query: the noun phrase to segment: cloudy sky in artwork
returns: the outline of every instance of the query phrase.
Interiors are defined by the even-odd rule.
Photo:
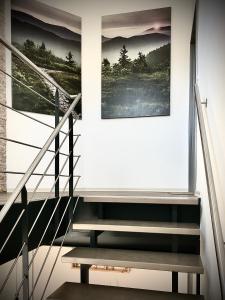
[[[113,38],[119,36],[126,38],[129,38],[133,36],[148,34],[153,33],[161,33],[169,36],[171,32],[170,28],[171,24],[171,8],[167,7],[168,8],[164,8],[149,10],[133,12],[107,16],[102,17],[102,32],[103,36],[109,38]]]
[[[40,2],[33,0],[12,0],[12,9],[23,12],[32,16],[46,23],[50,24],[64,27],[76,33],[81,34],[81,19],[80,17],[63,11]]]

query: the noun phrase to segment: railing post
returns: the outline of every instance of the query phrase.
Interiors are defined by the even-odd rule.
[[[57,153],[55,157],[55,197],[58,198],[59,196],[59,177],[58,179],[59,173],[59,153]],[[55,98],[55,128],[58,126],[59,122],[59,93],[58,89],[56,89]],[[60,137],[59,134],[59,132],[55,138],[55,154],[59,149]]]
[[[177,293],[178,293],[178,288],[179,286],[178,281],[179,279],[178,272],[172,272],[172,292]],[[173,235],[172,240],[172,252],[177,253],[178,251],[178,237],[177,235]],[[178,222],[178,207],[177,205],[173,205],[172,210],[172,222]]]
[[[73,118],[72,114],[70,114],[69,119],[69,177],[70,175],[69,182],[69,197],[73,197],[74,183],[73,171],[74,167],[74,149],[73,151],[74,143],[73,138],[74,134],[73,127]],[[73,201],[71,201],[71,204],[69,208],[69,220],[71,220],[73,216]]]
[[[58,133],[55,138],[55,154],[57,151],[57,153],[55,157],[55,195],[56,201],[59,197],[59,185],[60,159],[59,150],[58,152],[60,145],[60,138],[59,133]],[[55,128],[58,126],[59,122],[59,91],[60,90],[56,89],[55,98]],[[56,210],[54,218],[55,227],[56,229],[59,222],[59,210]]]
[[[23,300],[28,300],[29,298],[29,262],[28,235],[28,206],[27,191],[25,186],[24,186],[21,191],[21,200],[24,211],[25,210],[22,221],[22,244],[24,244],[24,246],[22,252],[22,269],[24,281],[23,284]]]
[[[189,111],[189,154],[188,187],[188,191],[194,193],[195,193],[196,189],[197,164],[196,133],[197,122],[196,113],[195,98],[194,85],[196,81],[196,52],[195,45],[191,44],[190,51],[190,90]]]

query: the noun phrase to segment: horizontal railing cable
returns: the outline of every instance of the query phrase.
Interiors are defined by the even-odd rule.
[[[15,175],[23,175],[21,179],[14,190],[11,194],[0,212],[0,225],[10,209],[20,195],[22,200],[23,207],[13,226],[0,249],[1,254],[10,238],[15,231],[16,227],[24,215],[24,224],[26,227],[27,233],[23,235],[20,251],[13,261],[3,283],[0,287],[0,295],[6,285],[11,274],[18,262],[20,256],[23,255],[23,267],[22,280],[16,292],[16,298],[18,298],[21,289],[24,285],[24,291],[27,291],[29,298],[33,298],[34,291],[51,250],[60,229],[66,213],[73,198],[71,195],[71,187],[74,192],[81,176],[74,175],[74,171],[80,158],[80,155],[74,155],[73,150],[77,142],[80,135],[73,135],[72,127],[69,121],[69,132],[61,130],[68,119],[73,117],[75,120],[73,126],[79,117],[74,109],[81,98],[81,94],[75,95],[71,95],[68,93],[44,71],[37,66],[15,47],[0,36],[0,44],[4,45],[15,56],[32,70],[40,77],[49,82],[56,90],[56,94],[60,95],[69,106],[69,100],[74,100],[66,111],[60,105],[60,103],[56,103],[52,96],[43,95],[38,91],[12,74],[7,72],[0,67],[0,72],[11,79],[19,87],[21,87],[64,113],[56,127],[50,125],[36,118],[18,110],[0,101],[0,105],[20,115],[47,127],[53,130],[43,147],[4,137],[0,137],[0,139],[9,142],[40,150],[26,172],[9,170],[0,173]],[[30,296],[27,288],[29,285],[29,279],[27,276],[31,267],[48,231],[62,199],[67,201],[66,205],[53,237],[43,264],[36,280]],[[34,230],[47,203],[53,192],[54,187],[55,191],[54,199],[56,203],[49,219],[36,249],[30,261],[28,252],[29,239]],[[28,209],[28,204],[33,200],[42,181],[46,177],[54,176],[54,182],[41,207],[38,211],[29,230],[27,217]],[[31,199],[27,199],[27,194],[26,185],[31,176],[40,176],[32,194]],[[53,157],[47,165],[43,173],[36,170],[42,159],[47,152],[54,153]],[[58,155],[62,155],[66,157],[60,169],[55,172],[58,174],[52,174],[48,171],[55,159],[55,169],[58,163]],[[71,131],[69,147],[70,150],[68,154],[59,151]],[[50,147],[54,141],[57,141],[60,132],[65,135],[62,144],[58,143],[55,151],[51,150]],[[59,177],[66,177],[67,179],[63,189],[58,196],[59,182]],[[64,168],[69,162],[69,175],[63,173]],[[64,235],[62,246],[72,220],[71,214],[69,224]],[[42,298],[45,292],[52,273],[54,269],[54,264],[44,290]],[[69,196],[64,194],[69,183]],[[77,178],[74,189],[73,188],[72,178]],[[75,143],[71,144],[71,137],[76,137]],[[79,197],[74,206],[73,212],[74,214]],[[75,164],[73,165],[71,158],[76,158]],[[28,272],[26,275],[26,269]]]
[[[51,270],[44,289],[40,300],[42,300],[44,296],[50,280],[52,275],[57,262],[58,258],[60,254],[65,241],[65,239],[69,231],[72,221],[72,219],[75,213],[79,199],[79,197],[78,197],[75,203],[72,213],[72,217],[70,219],[64,235],[57,254]],[[29,299],[31,299],[32,295],[31,296]]]
[[[32,265],[37,254],[44,238],[47,232],[53,218],[61,200],[63,197],[64,196],[60,196],[58,199],[53,211],[47,224],[39,242],[31,259],[28,266],[28,271]],[[20,290],[21,289],[26,278],[25,276],[24,276],[16,292],[16,296],[19,294]],[[64,186],[62,193],[64,193],[69,183],[70,177],[71,179],[72,173]],[[72,169],[75,170],[77,162]],[[79,180],[79,176],[77,179],[76,187]]]
[[[55,155],[51,160],[47,166],[42,177],[38,182],[32,194],[31,199],[28,200],[28,204],[33,200],[36,192],[43,179],[45,175],[45,172],[47,172],[51,165],[54,160],[55,157],[62,146],[66,139],[66,137],[65,137]],[[12,234],[14,230],[22,216],[25,211],[25,209],[23,209],[15,222],[15,223],[12,229],[6,239],[1,249],[0,250],[0,254],[1,254],[5,246]],[[46,204],[46,203],[50,196],[51,192],[52,192],[59,177],[57,177],[56,180],[55,180],[50,192],[49,191],[49,196],[45,199],[45,203],[42,205]],[[61,170],[62,172],[69,158],[69,156],[68,156],[64,163],[62,168]],[[80,157],[80,156],[77,156],[77,158],[76,165],[78,161]],[[77,139],[76,139],[73,147],[76,145]],[[21,248],[20,253],[22,250]],[[59,175],[60,177],[60,174]]]
[[[55,181],[52,187],[48,197],[45,200],[30,230],[28,236],[29,237],[33,230],[35,225],[36,225],[37,221],[41,214],[54,187],[61,173],[64,169],[69,158],[71,154],[71,150],[63,165],[60,171],[58,176]],[[7,275],[5,280],[2,285],[0,289],[0,293],[1,293],[5,286],[12,272],[16,265],[25,245],[25,243],[24,242],[20,250],[11,267]],[[0,251],[0,253],[1,253],[5,245],[9,239],[16,226],[21,218],[25,210],[24,209],[21,213],[9,235]],[[46,173],[54,160],[55,157],[59,151],[66,139],[71,129],[70,129],[66,136],[61,143],[59,149],[57,150],[55,155],[51,160],[46,169],[45,171]],[[29,204],[31,200],[32,200],[37,189],[41,182],[41,180],[40,180],[34,191],[32,195],[32,199],[27,203]],[[73,149],[74,148],[78,139],[80,135],[77,135],[73,145]],[[79,160],[80,156],[77,156],[77,159],[75,163],[74,168],[75,168]],[[80,176],[73,176],[78,178],[79,181]],[[73,125],[74,125],[77,120],[75,120]],[[43,179],[45,174],[44,173],[42,178]],[[71,177],[69,177],[68,182],[70,178]]]
[[[47,201],[49,198],[47,197],[44,202],[41,208],[38,213],[38,214],[33,223],[30,230],[29,231],[28,237],[30,237],[31,234],[41,214],[47,202]],[[50,192],[49,193],[49,194],[52,193],[53,189],[55,186],[55,185],[59,178],[59,175],[58,175],[52,187]],[[81,177],[79,176],[73,176],[76,177]]]
[[[10,110],[32,120],[38,123],[54,130],[55,128],[56,127],[52,126],[51,125],[44,122],[29,115],[28,115],[25,113],[21,111],[17,110],[12,107],[9,106],[4,103],[0,102],[0,105]],[[61,130],[58,132],[61,133],[65,135],[68,134],[65,131]],[[80,134],[76,134],[73,136],[81,136]],[[78,118],[79,120],[79,115]]]
[[[32,201],[34,198],[36,192],[38,188],[44,177],[45,172],[47,172],[49,168],[54,160],[55,156],[56,156],[58,151],[57,150],[55,155],[49,163],[46,169],[45,170],[44,174],[43,175],[39,180],[33,192],[32,191],[32,196],[28,203]],[[76,139],[74,143],[73,147],[75,146],[78,139]],[[56,178],[54,183],[60,178],[58,177]],[[69,155],[66,160],[66,162],[68,161],[69,157]],[[55,186],[55,184],[54,184],[52,188],[52,191]],[[61,144],[58,150],[61,148],[62,144]],[[81,156],[76,157],[79,159],[80,157]],[[63,166],[62,171],[64,168]],[[60,172],[59,173],[60,175]]]
[[[34,199],[35,194],[43,179],[45,175],[54,161],[54,160],[56,156],[59,152],[66,140],[68,136],[71,131],[71,129],[70,129],[65,136],[62,141],[54,155],[48,164],[42,176],[39,180],[32,194],[31,199],[29,199],[28,204]],[[12,234],[22,216],[25,211],[25,209],[23,209],[17,219],[12,229],[6,239],[3,245],[0,250],[0,255]],[[74,143],[73,148],[75,147],[77,140],[78,142],[79,135],[77,135]],[[73,127],[74,126],[77,120],[76,119],[73,123]],[[77,156],[78,160],[79,160],[80,156]],[[68,154],[67,161],[68,161],[69,156]],[[55,185],[54,183],[53,187],[53,189]],[[56,182],[57,181],[53,182],[56,183]]]
[[[73,197],[70,196],[67,204],[65,208],[62,216],[55,233],[53,238],[49,247],[46,255],[41,267],[34,284],[29,298],[30,300],[33,295],[34,291],[36,287],[42,272],[47,260],[53,245],[56,238],[61,225],[63,220],[68,207]],[[78,183],[79,179],[78,179],[75,185],[74,190],[75,190]]]
[[[33,229],[36,224],[36,223],[42,212],[47,202],[48,198],[46,198],[34,222],[33,223],[28,235],[28,237],[29,237]],[[51,189],[49,193],[53,193],[52,192],[55,186],[57,181],[58,181],[60,173],[63,172],[64,169],[69,158],[69,156],[65,161],[58,175],[55,179],[55,180],[54,184],[53,184]],[[76,175],[75,177],[77,177]]]
[[[2,137],[0,135],[0,139],[2,140],[6,140],[5,141],[17,144],[25,146],[36,149],[40,150],[43,148],[32,144],[30,144],[23,142],[13,139]],[[46,152],[54,153],[55,155],[55,150],[48,149]],[[68,154],[61,152],[58,153],[63,156],[68,156]],[[74,157],[76,157],[75,155]]]
[[[25,172],[9,171],[1,171],[0,174],[4,174],[19,175],[23,175],[27,174]],[[43,176],[43,175],[43,173],[32,173],[31,177],[32,176]],[[49,177],[55,177],[55,174],[45,174],[44,176]],[[70,175],[61,174],[58,176],[63,177],[67,177]]]
[[[21,248],[20,248],[19,252],[13,262],[11,267],[8,272],[5,279],[0,288],[0,294],[1,294],[5,287],[9,279],[11,274],[15,267],[22,252],[25,246],[25,243],[23,243]],[[35,225],[34,223],[29,231],[28,238],[29,238],[37,222],[37,218],[36,216]],[[46,203],[48,199],[49,201],[49,197],[47,197],[44,204],[42,205],[42,209],[43,211],[43,207]],[[77,182],[79,181],[80,177],[81,176],[76,176],[77,178]],[[38,219],[40,216],[40,214],[38,214]],[[54,187],[56,183],[55,181],[54,185]],[[50,194],[52,192],[49,192],[49,196]],[[25,211],[24,209],[23,213]],[[20,217],[21,219],[21,216]]]
[[[23,243],[16,258],[15,258],[9,271],[1,287],[0,288],[0,294],[1,294],[5,287],[11,274],[15,267],[22,252],[25,246],[25,243]],[[46,204],[49,199],[49,196],[45,198],[45,200],[35,220],[30,229],[28,234],[28,238],[29,238],[43,210]],[[50,192],[49,191],[49,195],[50,195],[58,179],[58,176],[55,181]],[[81,176],[74,176],[77,177],[77,182],[79,181],[80,177]],[[75,166],[77,163],[76,161]],[[25,211],[24,209],[23,212]],[[20,217],[21,219],[21,216]]]
[[[55,128],[55,127],[48,124],[27,114],[22,112],[22,111],[17,110],[12,107],[9,106],[1,102],[0,101],[0,105],[12,111],[21,115],[34,121],[38,123],[54,130]],[[65,136],[66,134],[66,132],[65,132],[61,130],[60,129],[60,133],[64,134]]]
[[[71,114],[81,97],[80,93],[73,102],[70,107],[62,118],[59,124],[58,125],[52,133],[47,141],[36,157],[31,165],[28,169],[26,173],[22,178],[4,206],[0,212],[0,224],[9,210],[12,205],[15,201],[19,195],[22,189],[25,185],[34,171],[41,160],[45,154],[47,149],[49,149],[50,146],[58,134],[60,130],[65,123],[69,116]]]

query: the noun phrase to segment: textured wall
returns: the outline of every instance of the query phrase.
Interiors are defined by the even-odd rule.
[[[6,165],[6,142],[0,139],[0,172],[5,171]],[[0,137],[5,137],[6,135],[6,111],[4,107],[0,106]],[[4,37],[5,25],[5,12],[4,1],[0,1],[0,35]],[[5,103],[6,97],[6,82],[5,77],[0,71],[0,102]],[[0,45],[0,67],[1,69],[5,69],[5,52],[4,47]],[[0,174],[0,191],[5,191],[6,189],[6,178],[5,174]]]

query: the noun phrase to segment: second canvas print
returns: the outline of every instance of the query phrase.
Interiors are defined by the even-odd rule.
[[[149,10],[122,14],[106,16],[102,17],[102,119],[136,117],[159,116],[165,116],[170,115],[170,85],[171,19],[171,8],[163,8],[159,9]]]

